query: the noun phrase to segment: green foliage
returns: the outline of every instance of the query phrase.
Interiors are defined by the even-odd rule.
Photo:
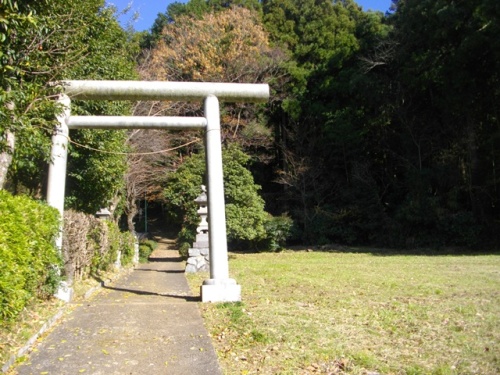
[[[0,152],[4,150],[4,136],[7,131],[15,135],[16,146],[9,172],[10,189],[37,194],[41,190],[49,162],[51,135],[58,109],[53,99],[58,89],[46,83],[63,79],[133,79],[137,77],[134,65],[134,56],[137,52],[136,43],[120,26],[114,16],[113,9],[105,7],[103,0],[89,0],[51,1],[50,5],[45,1],[23,2],[10,1],[1,3],[0,38],[4,39],[0,49],[0,75],[2,90],[0,97],[0,107],[4,108],[9,102],[13,109],[9,112],[1,111],[0,122]],[[126,168],[125,157],[115,152],[123,152],[126,136],[123,131],[85,133],[77,131],[70,133],[70,138],[78,143],[112,153],[100,153],[70,145],[68,172],[68,206],[92,213],[104,205],[123,188],[123,174]],[[83,103],[75,101],[72,105],[73,114],[99,114],[114,115],[129,114],[131,110],[130,103],[87,102]]]
[[[226,211],[227,231],[228,241],[248,242],[253,242],[258,241],[265,236],[265,231],[264,224],[267,219],[267,215],[264,209],[264,201],[259,194],[260,186],[256,185],[252,175],[249,170],[245,168],[249,161],[249,157],[237,148],[233,146],[229,146],[223,154],[224,184]]]
[[[258,193],[260,187],[255,184],[251,173],[245,166],[249,161],[249,157],[233,145],[223,150],[223,161],[226,214],[226,223],[228,240],[237,243],[255,243],[263,239],[266,234],[264,226],[267,219],[267,214],[264,210],[264,202]],[[167,185],[164,192],[167,210],[173,215],[172,219],[183,226],[179,238],[179,243],[192,243],[195,237],[195,231],[199,221],[199,217],[196,212],[198,208],[194,201],[199,194],[205,170],[205,158],[203,154],[195,154],[190,157],[173,173],[168,176]]]
[[[197,206],[194,201],[200,193],[200,186],[202,186],[205,167],[204,155],[195,154],[190,157],[185,159],[184,163],[177,169],[175,173],[169,174],[167,181],[168,185],[164,192],[164,196],[166,200],[166,207],[172,221],[182,225],[181,229],[178,235],[177,242],[181,255],[187,258],[188,249],[195,240],[196,228],[199,221],[199,217],[196,212]]]
[[[395,78],[399,84],[390,95],[400,98],[400,104],[392,114],[392,129],[397,136],[386,138],[397,159],[387,159],[394,165],[399,167],[400,184],[406,188],[406,195],[398,202],[397,217],[402,217],[405,230],[419,231],[414,237],[424,241],[470,246],[489,237],[491,243],[498,242],[498,224],[494,219],[498,214],[498,168],[495,163],[499,156],[498,119],[495,114],[498,110],[499,64],[498,41],[495,35],[500,29],[498,4],[485,0],[475,0],[468,2],[451,3],[443,1],[400,2],[391,21],[395,28],[390,36],[401,46],[394,53],[392,65],[385,73]],[[460,231],[462,235],[449,235]],[[474,228],[475,235],[468,229]]]
[[[67,202],[73,208],[94,214],[100,207],[107,206],[109,201],[118,193],[124,189],[124,175],[127,167],[124,152],[128,150],[125,145],[127,137],[126,131],[116,130],[81,130],[70,134],[76,142],[104,152],[99,152],[77,146],[71,145],[68,167],[67,190]],[[67,74],[67,79],[105,79],[124,80],[137,78],[135,71],[133,56],[134,50],[127,34],[120,26],[114,16],[111,8],[93,8],[95,13],[87,14],[88,22],[94,25],[81,37],[88,42],[85,47],[88,55],[82,63],[76,65]],[[126,102],[88,102],[76,102],[73,110],[74,114],[87,115],[129,115],[132,107]]]
[[[316,69],[350,54],[359,48],[359,43],[354,32],[356,27],[355,15],[359,14],[360,10],[353,1],[334,2],[327,0],[316,1],[310,0],[305,1],[299,0],[273,1],[263,1],[264,22],[273,40],[291,52],[298,66],[291,73],[295,76],[307,75]],[[300,74],[297,69],[302,70]]]
[[[92,214],[99,210],[99,208],[108,206],[110,201],[116,194],[124,189],[124,181],[123,176],[126,171],[126,158],[123,153],[126,140],[126,132],[114,130],[98,131],[94,130],[81,130],[73,136],[78,143],[106,151],[105,153],[88,150],[70,145],[70,158],[68,164],[66,204],[71,208]]]
[[[115,222],[107,220],[102,223],[106,226],[105,231],[107,235],[108,250],[106,256],[106,257],[103,261],[104,263],[111,264],[116,260],[118,256],[118,252],[121,252],[122,246],[121,233],[118,226]]]
[[[139,247],[139,260],[141,263],[145,263],[149,260],[148,259],[151,254],[156,248],[158,244],[155,241],[151,240],[145,240],[140,242]]]
[[[399,246],[456,245],[460,246],[497,245],[498,239],[499,191],[498,187],[500,135],[498,118],[499,56],[498,39],[494,36],[500,29],[498,3],[490,0],[474,0],[469,2],[429,1],[397,1],[394,14],[384,17],[383,13],[363,12],[353,1],[269,1],[263,1],[264,21],[273,41],[287,49],[294,59],[285,66],[290,77],[281,105],[273,105],[270,117],[278,129],[276,140],[282,147],[278,168],[286,202],[281,209],[290,212],[305,242],[318,243],[334,242]]]
[[[161,20],[166,19],[163,17],[167,17],[168,22],[172,22],[178,17],[184,15],[188,15],[194,18],[200,18],[205,14],[209,12],[215,12],[224,10],[231,7],[239,6],[254,10],[261,10],[261,6],[258,0],[191,0],[184,4],[176,1],[168,6],[166,15],[159,14],[157,19],[154,25],[161,24]],[[158,28],[153,27],[153,34]]]
[[[123,266],[127,266],[131,264],[133,260],[135,248],[134,243],[135,245],[135,238],[132,233],[127,231],[128,232],[120,232],[120,243],[121,259],[121,263]]]
[[[193,241],[191,242],[182,242],[178,241],[179,254],[183,259],[187,259],[189,255],[189,248],[190,248]]]
[[[92,221],[93,225],[87,234],[87,242],[93,249],[93,255],[91,261],[90,274],[98,275],[100,271],[107,271],[113,266],[118,257],[118,251],[122,252],[121,264],[124,265],[130,264],[133,257],[134,248],[133,247],[133,236],[128,232],[121,233],[118,226],[115,222],[96,219]]]
[[[255,174],[274,213],[289,212],[303,242],[419,246],[440,245],[474,246],[499,244],[500,187],[499,64],[500,9],[496,0],[477,0],[454,2],[445,0],[395,1],[393,15],[364,11],[353,1],[306,0],[224,1],[193,0],[170,5],[166,13],[159,15],[146,42],[150,48],[160,37],[163,28],[185,15],[192,21],[234,5],[257,9],[255,23],[263,22],[274,48],[265,51],[258,64],[229,61],[222,68],[234,67],[235,77],[250,77],[250,81],[265,81],[271,76],[272,101],[259,118],[258,128],[249,125],[256,111],[244,106],[227,107],[223,116],[235,120],[223,122],[224,138],[238,141],[255,161],[266,160],[266,173]],[[16,148],[10,172],[10,188],[39,195],[48,160],[49,137],[57,110],[53,101],[43,99],[58,92],[46,86],[46,81],[66,78],[83,79],[134,79],[133,63],[140,35],[131,36],[124,32],[101,0],[37,1],[7,1],[0,3],[0,76],[1,80],[0,107],[12,109],[0,111],[0,152],[7,150],[6,133],[16,134]],[[233,245],[254,244],[282,231],[266,218],[255,181],[238,166],[247,166],[248,160],[235,153],[225,163],[227,233]],[[92,213],[123,188],[124,157],[118,154],[101,154],[71,145],[67,205]],[[194,154],[173,174],[165,191],[169,213],[175,222],[184,224],[178,240],[183,250],[192,243],[198,219],[194,200],[204,179],[204,156]],[[123,151],[124,133],[76,131],[70,135],[76,142],[115,152]],[[123,114],[130,110],[127,103],[74,102],[75,114]],[[273,129],[275,149],[262,145]],[[179,60],[174,58],[173,71],[181,70]],[[267,130],[266,137],[259,136],[259,127]],[[287,56],[272,60],[269,55]],[[258,170],[264,163],[251,165]],[[269,63],[281,60],[279,67]]]
[[[178,234],[177,243],[181,257],[187,259],[188,257],[189,249],[195,241],[196,237],[196,225],[193,224],[190,229],[188,226],[183,226]]]
[[[14,135],[15,141],[14,156],[11,167],[11,183],[16,186],[22,184],[30,193],[39,190],[41,183],[41,175],[48,160],[51,130],[56,110],[53,100],[48,98],[57,91],[46,86],[46,77],[49,73],[49,59],[54,56],[54,66],[58,66],[61,62],[61,56],[57,57],[49,51],[44,49],[43,41],[47,33],[38,14],[36,5],[31,2],[8,0],[0,3],[0,70],[0,152],[13,152],[5,141],[7,134]],[[2,165],[3,170],[11,165]]]
[[[264,249],[272,251],[279,251],[283,249],[286,244],[286,240],[291,236],[292,232],[293,224],[293,220],[286,215],[282,215],[276,217],[270,216],[264,225],[266,233],[266,237],[263,242]]]
[[[2,271],[0,275],[0,318],[6,322],[14,320],[23,308],[34,298],[47,299],[56,291],[60,280],[58,267],[62,264],[54,242],[59,230],[59,218],[57,210],[23,196],[14,197],[4,191],[0,190],[0,226],[2,230],[0,234],[0,259]]]

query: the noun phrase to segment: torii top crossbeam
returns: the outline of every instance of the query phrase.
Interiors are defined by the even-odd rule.
[[[203,82],[179,82],[157,81],[107,81],[70,80],[62,82],[64,92],[73,99],[94,100],[161,100],[184,101],[202,101],[209,96],[216,96],[220,101],[233,102],[266,102],[269,98],[269,86],[265,84],[227,83]]]

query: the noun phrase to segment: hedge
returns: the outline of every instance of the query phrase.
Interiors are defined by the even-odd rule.
[[[121,252],[121,265],[127,265],[132,262],[134,251],[134,236],[129,232],[120,232],[118,226],[115,222],[99,220],[93,216],[79,212],[66,210],[64,220],[64,234],[63,249],[65,268],[65,273],[68,279],[74,279],[79,280],[87,278],[90,276],[98,276],[101,271],[106,271],[113,265],[117,258],[118,252]]]
[[[14,196],[0,189],[0,319],[5,322],[13,321],[27,304],[34,299],[46,299],[53,295],[57,289],[60,281],[59,269],[61,262],[55,243],[59,228],[59,215],[57,210],[43,203],[24,196]]]
[[[98,275],[100,271],[109,269],[114,263],[120,250],[122,266],[131,264],[134,254],[134,236],[128,232],[120,232],[117,224],[111,221],[101,221],[90,215],[69,211],[65,211],[63,250],[64,265],[55,243],[59,230],[59,214],[57,210],[42,202],[37,201],[25,196],[13,196],[4,190],[0,191],[0,322],[12,323],[28,303],[37,300],[45,300],[54,295],[61,281],[61,270],[68,280],[83,279],[93,275]]]

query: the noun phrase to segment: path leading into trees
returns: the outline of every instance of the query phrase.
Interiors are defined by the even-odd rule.
[[[19,374],[153,374],[190,374],[220,374],[217,358],[197,307],[197,298],[192,297],[184,274],[184,266],[177,251],[168,248],[168,241],[162,240],[153,254],[150,263],[141,265],[111,285],[107,285],[96,296],[77,307],[60,322],[48,336],[44,338],[26,362],[17,368]]]

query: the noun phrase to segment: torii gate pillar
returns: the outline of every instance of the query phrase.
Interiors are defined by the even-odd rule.
[[[208,219],[209,227],[210,279],[205,280],[201,288],[201,294],[202,302],[241,301],[241,286],[236,284],[235,280],[229,277],[225,209],[223,179],[220,121],[219,104],[217,97],[211,95],[206,98],[204,104],[205,117],[207,121],[206,136],[206,161],[208,189]]]

